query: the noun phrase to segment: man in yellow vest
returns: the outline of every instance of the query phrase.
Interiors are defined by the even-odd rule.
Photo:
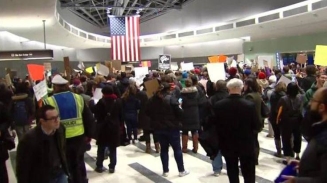
[[[69,82],[59,75],[55,75],[52,81],[54,91],[54,95],[43,100],[43,103],[50,105],[56,108],[59,112],[61,123],[65,126],[66,130],[66,155],[68,163],[70,173],[72,178],[71,183],[84,183],[88,182],[86,172],[84,159],[85,145],[85,138],[87,137],[92,138],[92,128],[95,121],[93,116],[90,110],[84,102],[82,96],[70,92],[68,83]]]

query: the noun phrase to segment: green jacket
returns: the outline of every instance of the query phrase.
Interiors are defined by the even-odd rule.
[[[310,89],[306,91],[304,99],[304,107],[306,108],[309,104],[310,100],[312,99],[314,94],[317,90],[318,89],[316,85],[317,83],[315,82],[311,87]]]
[[[245,94],[244,98],[250,101],[254,102],[257,114],[258,114],[258,117],[261,123],[261,127],[260,132],[263,129],[264,125],[264,119],[261,115],[261,109],[262,99],[260,93],[254,92],[250,92],[252,93]]]

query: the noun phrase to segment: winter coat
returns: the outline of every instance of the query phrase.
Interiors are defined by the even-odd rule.
[[[124,94],[124,93],[128,87],[130,83],[129,79],[126,77],[124,78],[123,78],[118,82],[117,86],[120,92],[120,94]]]
[[[184,110],[180,109],[178,99],[173,96],[172,94],[168,93],[167,93],[162,96],[160,96],[157,94],[150,98],[147,104],[146,109],[146,115],[150,118],[151,124],[151,128],[154,130],[180,130],[181,128],[182,119],[183,115],[183,111]]]
[[[262,101],[261,94],[256,92],[250,92],[252,93],[248,93],[243,97],[248,100],[254,102],[255,106],[259,121],[261,122],[261,128],[260,132],[263,129],[264,125],[264,120],[261,115],[261,107]]]
[[[122,99],[123,107],[124,120],[128,120],[137,121],[138,117],[138,110],[140,109],[141,105],[140,100],[136,98],[136,96],[131,95],[126,99]]]
[[[269,102],[270,100],[270,110],[269,121],[272,123],[276,123],[278,112],[279,108],[278,110],[278,103],[281,98],[287,94],[284,92],[278,92],[274,91],[271,96]]]
[[[255,104],[245,99],[241,95],[232,94],[226,98],[221,100],[214,105],[215,120],[215,124],[218,138],[219,142],[219,147],[221,151],[223,156],[237,157],[242,156],[254,156],[255,142],[255,134],[261,127],[255,106]]]
[[[25,102],[25,106],[26,110],[29,120],[25,122],[16,122],[14,123],[18,126],[23,125],[27,125],[31,124],[33,118],[35,118],[35,108],[34,104],[33,99],[29,98],[28,94],[17,94],[12,97],[12,102],[13,102],[11,111],[13,116],[14,114],[15,116],[15,103],[18,102],[24,101]]]
[[[228,91],[224,90],[218,90],[211,98],[210,96],[209,102],[211,106],[214,106],[215,103],[229,96],[229,95]]]
[[[9,109],[5,106],[5,104],[0,101],[0,130],[1,134],[0,139],[0,161],[1,163],[5,161],[9,158],[8,150],[3,142],[5,142],[5,136],[8,135],[8,129],[11,125],[11,120],[10,113]]]
[[[262,90],[262,91],[269,86],[269,83],[267,79],[257,79],[257,81]]]
[[[306,149],[303,154],[301,158],[299,169],[299,173],[295,180],[296,183],[313,183],[311,182],[319,183],[323,183],[327,182],[327,177],[326,173],[327,169],[327,122],[326,121],[322,122],[316,123],[312,126],[313,135],[312,138],[308,144]]]
[[[94,105],[90,105],[90,107],[95,116],[97,120],[96,129],[96,140],[97,145],[101,145],[113,147],[118,147],[120,144],[120,124],[124,123],[123,118],[122,102],[120,98],[119,100],[116,95],[108,95],[110,96],[105,96],[101,99],[98,102],[94,107]],[[107,122],[106,118],[108,111],[110,114],[109,122],[108,120]]]
[[[299,85],[305,92],[309,90],[316,81],[316,76],[308,76],[304,78],[297,78],[297,80],[299,84]]]
[[[187,87],[182,89],[181,94],[182,101],[182,105],[181,105],[184,112],[183,114],[182,129],[185,130],[189,131],[192,130],[199,130],[200,128],[199,99],[199,95],[198,91],[196,87]]]
[[[38,126],[26,133],[22,140],[18,143],[16,162],[16,175],[18,183],[33,183],[50,182],[51,176],[50,178],[51,169],[51,158],[49,154],[50,149],[49,142],[41,128],[41,126]],[[65,153],[66,149],[65,129],[62,124],[56,131],[54,135],[57,147],[59,150],[59,155],[61,162],[62,168],[66,175],[69,175],[68,166],[66,157]]]
[[[138,122],[139,128],[146,130],[151,130],[150,120],[148,116],[147,116],[145,112],[147,103],[148,102],[148,98],[146,92],[142,91],[138,91],[136,95],[136,97],[140,102],[140,109],[138,115]]]
[[[309,104],[310,100],[312,99],[314,94],[318,89],[316,85],[317,84],[315,81],[314,85],[313,83],[310,89],[306,91],[304,99],[304,107],[306,108]]]

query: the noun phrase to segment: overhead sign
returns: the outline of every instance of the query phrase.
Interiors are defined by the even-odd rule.
[[[0,60],[44,60],[53,59],[53,50],[19,50],[15,51],[0,51]]]
[[[170,69],[171,57],[171,55],[159,55],[158,64],[158,69],[161,70],[165,70]]]

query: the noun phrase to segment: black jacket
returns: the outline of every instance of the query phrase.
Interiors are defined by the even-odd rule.
[[[181,92],[182,104],[182,108],[184,112],[183,114],[182,129],[185,130],[189,131],[192,130],[199,130],[200,128],[199,106],[199,93],[197,89],[197,87],[185,87],[187,88],[183,88]]]
[[[299,83],[299,85],[305,92],[310,89],[312,85],[316,82],[316,76],[308,76],[304,78],[297,78],[297,79]]]
[[[158,96],[157,94],[150,98],[146,107],[146,115],[150,118],[151,122],[151,128],[154,130],[172,130],[181,129],[181,124],[183,112],[182,109],[179,108],[179,104],[178,99],[169,93],[162,96]]]
[[[26,133],[23,138],[18,145],[17,151],[16,164],[16,175],[18,183],[39,183],[48,182],[55,177],[51,177],[51,159],[49,151],[50,151],[49,142],[45,137],[46,137],[41,128],[41,126],[38,126]],[[56,143],[61,161],[62,168],[66,175],[69,175],[68,166],[65,153],[65,148],[66,144],[65,137],[65,129],[61,124],[60,127],[54,134]]]
[[[296,183],[327,183],[327,173],[326,175],[327,169],[327,123],[325,120],[324,122],[316,123],[312,126],[313,135],[314,134],[302,156],[300,163],[299,170],[299,174],[296,178]]]
[[[95,116],[97,120],[96,129],[96,135],[97,145],[103,145],[113,147],[118,147],[120,143],[120,124],[123,123],[122,115],[122,104],[121,99],[116,99],[112,97],[108,97],[100,99],[96,105],[90,105],[90,107]],[[110,111],[111,115],[110,121],[106,121],[105,118],[108,112]],[[107,105],[107,110],[106,108]]]
[[[245,99],[239,95],[230,95],[230,96],[218,102],[214,105],[214,109],[216,122],[216,127],[218,135],[219,143],[219,147],[221,151],[224,156],[230,156],[234,157],[245,156],[254,156],[255,144],[255,134],[260,128],[260,122],[256,110],[254,103]]]
[[[9,157],[8,150],[5,144],[6,142],[6,141],[5,137],[9,135],[8,130],[8,129],[11,125],[11,121],[9,109],[0,101],[0,130],[1,134],[0,139],[0,161],[1,163],[6,161]]]
[[[127,78],[123,78],[118,82],[117,86],[119,90],[121,95],[123,95],[130,83],[129,79],[126,77]]]
[[[274,91],[271,96],[270,99],[270,110],[269,121],[273,123],[276,123],[278,112],[279,108],[278,110],[278,103],[281,98],[287,94],[284,92],[278,92]]]
[[[147,116],[145,112],[147,103],[148,102],[148,98],[146,92],[142,91],[138,91],[136,95],[136,97],[139,101],[140,99],[140,109],[138,115],[138,122],[139,128],[141,128],[145,130],[151,130],[150,121],[149,117]]]

